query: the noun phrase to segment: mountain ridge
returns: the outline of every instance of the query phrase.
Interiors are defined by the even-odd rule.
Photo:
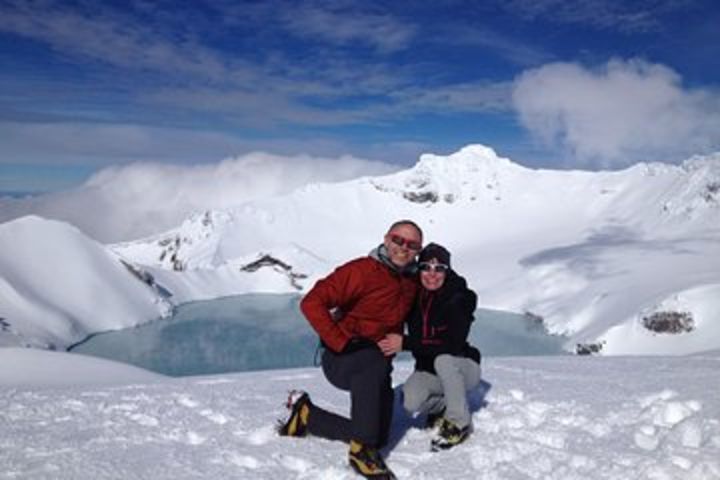
[[[385,175],[324,184],[311,184],[281,196],[243,203],[233,208],[194,213],[175,229],[134,241],[105,246],[115,258],[119,258],[174,296],[169,300],[176,303],[251,292],[302,292],[338,265],[366,253],[379,244],[388,225],[401,217],[416,220],[425,231],[426,240],[445,244],[453,253],[454,266],[479,293],[483,307],[530,312],[542,318],[550,332],[570,335],[568,350],[578,343],[605,345],[604,353],[690,353],[707,348],[720,348],[720,336],[707,307],[718,303],[711,298],[720,279],[720,154],[690,158],[681,165],[639,164],[621,171],[601,172],[528,169],[498,156],[490,147],[472,145],[448,156],[424,155],[413,168]],[[674,296],[692,299],[696,330],[675,335],[670,348],[662,336],[635,329],[655,309],[663,309]],[[710,332],[710,343],[697,340],[701,332]],[[631,329],[624,339],[617,336],[618,329]],[[14,221],[0,226],[9,229]],[[10,285],[18,279],[5,278]]]

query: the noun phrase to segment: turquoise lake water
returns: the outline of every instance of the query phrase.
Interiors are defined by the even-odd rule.
[[[172,317],[151,322],[135,328],[98,334],[71,349],[71,351],[120,361],[172,376],[179,376],[312,366],[318,342],[317,337],[299,310],[300,297],[296,295],[260,294],[249,294],[206,301],[189,303],[179,306]],[[565,338],[547,335],[542,326],[522,315],[498,311],[478,309],[471,333],[471,343],[480,348],[484,356],[552,355],[566,354],[561,348]],[[411,358],[407,353],[400,358]]]

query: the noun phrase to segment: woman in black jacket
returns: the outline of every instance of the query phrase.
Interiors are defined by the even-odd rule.
[[[420,279],[422,287],[414,306],[407,319],[407,336],[389,335],[379,344],[386,354],[402,350],[410,350],[415,358],[415,370],[403,385],[404,407],[410,412],[427,414],[428,426],[439,427],[436,437],[432,441],[432,450],[450,448],[464,441],[471,432],[471,421],[466,392],[479,384],[481,376],[480,363],[480,352],[469,344],[467,340],[477,303],[477,295],[468,288],[465,280],[450,268],[450,252],[442,246],[432,243],[423,249],[419,256]]]

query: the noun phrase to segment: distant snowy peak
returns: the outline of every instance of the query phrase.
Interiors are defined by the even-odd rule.
[[[673,175],[676,179],[668,186],[662,206],[663,213],[666,217],[677,220],[701,222],[711,226],[708,222],[720,221],[720,152],[710,155],[693,157],[687,160],[677,167],[668,167],[674,168]]]
[[[449,156],[443,156],[432,154],[423,154],[415,167],[415,171],[457,177],[461,177],[467,174],[488,173],[496,173],[504,169],[525,169],[506,158],[498,156],[492,148],[482,145],[476,144],[467,146]]]
[[[501,184],[503,177],[512,176],[531,171],[512,162],[508,158],[499,157],[492,148],[481,145],[470,145],[448,156],[429,154],[423,154],[417,164],[411,169],[388,176],[369,180],[377,189],[401,194],[404,199],[418,203],[453,203],[460,200],[473,201],[486,197],[499,201]]]

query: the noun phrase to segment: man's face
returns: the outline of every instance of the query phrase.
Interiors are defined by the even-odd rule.
[[[412,262],[422,246],[422,238],[419,232],[411,225],[402,224],[392,229],[385,235],[384,244],[387,249],[389,257],[393,264],[400,268],[404,267]]]

